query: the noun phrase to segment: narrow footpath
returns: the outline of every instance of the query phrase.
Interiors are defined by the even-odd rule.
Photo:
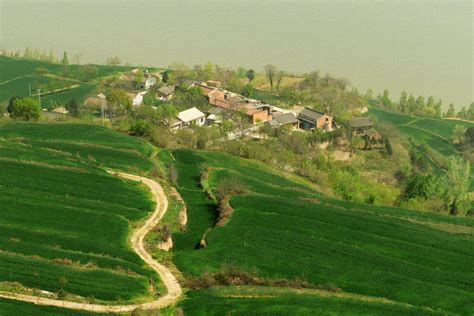
[[[152,215],[146,221],[143,226],[136,229],[131,236],[131,242],[133,250],[155,271],[158,273],[167,290],[167,294],[153,301],[140,304],[118,305],[108,305],[76,302],[28,295],[8,292],[0,292],[0,297],[10,299],[42,305],[58,307],[85,311],[107,313],[120,313],[131,312],[139,308],[148,310],[153,309],[158,309],[170,306],[176,303],[183,292],[177,280],[170,270],[153,259],[151,255],[146,250],[144,244],[144,239],[147,233],[157,225],[167,210],[168,206],[168,201],[161,185],[153,180],[139,176],[130,174],[112,171],[107,171],[111,174],[119,176],[126,179],[142,182],[150,188],[156,202],[156,207]]]

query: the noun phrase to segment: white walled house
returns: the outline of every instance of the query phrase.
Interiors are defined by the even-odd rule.
[[[180,112],[179,113],[177,117],[179,119],[170,125],[171,129],[178,129],[186,126],[190,126],[194,125],[197,126],[201,126],[205,124],[206,120],[206,115],[195,107],[194,107],[187,110]]]

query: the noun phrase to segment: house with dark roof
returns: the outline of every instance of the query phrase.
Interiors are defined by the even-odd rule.
[[[349,123],[352,133],[361,134],[366,134],[368,130],[369,131],[373,130],[373,123],[371,118],[369,117],[357,117],[359,118],[354,118],[350,119]]]
[[[175,87],[173,86],[163,86],[158,89],[157,94],[158,99],[162,100],[163,101],[171,100],[173,96],[175,91]]]
[[[299,124],[300,122],[294,114],[290,112],[291,113],[287,113],[276,115],[274,116],[272,120],[267,123],[272,127],[277,128],[281,126],[291,126],[292,129],[299,129]]]
[[[305,107],[298,115],[299,124],[300,128],[308,130],[320,129],[326,131],[331,131],[333,128],[333,118],[323,113],[310,108]]]

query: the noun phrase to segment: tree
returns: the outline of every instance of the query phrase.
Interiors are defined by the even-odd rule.
[[[113,56],[115,57],[111,57],[107,58],[106,63],[109,66],[117,66],[121,64],[121,59],[117,56]]]
[[[392,103],[389,97],[389,93],[388,89],[384,89],[382,98],[381,99],[382,105],[385,107],[391,108],[392,104]]]
[[[406,92],[402,90],[399,102],[400,111],[402,112],[406,112],[407,110],[408,100],[408,96]]]
[[[466,119],[468,115],[468,113],[466,107],[463,106],[459,112],[458,111],[457,118],[463,119]]]
[[[466,215],[470,202],[469,190],[470,182],[470,163],[459,156],[452,156],[448,159],[447,166],[447,170],[444,179],[444,186],[445,190],[444,197],[445,202],[449,209],[451,215]]]
[[[144,83],[145,79],[144,70],[140,68],[136,74],[135,75],[133,82],[134,87],[137,88],[141,86]]]
[[[405,188],[403,196],[406,200],[407,199],[418,197],[422,197],[423,198],[428,199],[439,194],[440,188],[440,182],[438,177],[434,175],[413,175],[409,180]]]
[[[109,117],[121,115],[129,112],[132,106],[132,101],[125,91],[120,89],[112,89],[108,91],[106,96],[107,104],[107,113]]]
[[[469,120],[474,120],[474,102],[472,102],[469,107],[468,112],[467,110],[467,115]]]
[[[385,140],[385,147],[387,151],[387,154],[390,156],[394,155],[393,154],[393,150],[392,146],[388,137],[386,137]]]
[[[454,128],[452,137],[453,143],[462,145],[463,144],[464,144],[465,135],[467,130],[465,126],[457,124]]]
[[[61,64],[63,68],[63,74],[67,75],[68,71],[69,63],[67,52],[66,51],[63,53],[63,57],[61,63]]]
[[[412,113],[416,112],[416,101],[413,95],[410,95],[408,98],[407,103],[407,107],[409,112]]]
[[[181,85],[185,79],[187,79],[191,77],[191,71],[187,65],[180,63],[174,63],[168,67],[172,70],[170,78],[171,83]]]
[[[271,91],[273,91],[273,88],[276,75],[277,77],[278,69],[273,65],[269,64],[264,66],[265,75],[269,81],[270,85]]]
[[[255,70],[251,69],[250,69],[246,72],[246,76],[250,84],[255,78]]]
[[[243,95],[250,98],[253,96],[253,86],[249,83],[245,85],[242,91],[242,95]]]
[[[78,117],[79,115],[79,104],[75,98],[73,98],[66,104],[66,108],[70,115],[74,117]]]
[[[283,71],[278,71],[275,78],[276,80],[276,89],[278,93],[280,90],[280,86],[282,81],[285,76],[285,72]]]
[[[47,56],[47,62],[52,63],[57,63],[57,59],[52,49],[51,48]]]
[[[416,106],[415,104],[416,109],[418,112],[422,112],[423,111],[425,107],[425,103],[424,98],[423,96],[419,96],[416,100]]]
[[[445,115],[445,117],[451,118],[455,117],[455,112],[454,105],[452,102],[449,106],[448,110]]]
[[[27,97],[12,97],[9,102],[7,110],[11,118],[27,121],[32,120],[36,120],[41,116],[41,110],[38,99]]]
[[[169,75],[167,70],[165,71],[164,71],[162,75],[162,79],[163,83],[167,84],[165,83],[167,83],[169,79]]]
[[[434,107],[435,111],[435,116],[439,118],[441,118],[442,114],[442,100],[440,99],[435,103]]]

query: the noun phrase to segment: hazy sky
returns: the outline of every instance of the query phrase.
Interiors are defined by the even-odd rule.
[[[316,69],[347,78],[363,91],[369,86],[378,92],[387,87],[396,99],[402,89],[410,93],[441,97],[445,103],[454,102],[459,105],[468,105],[473,99],[473,16],[473,1],[227,1],[185,0],[163,1],[83,1],[47,0],[23,1],[0,0],[0,47],[15,50],[28,46],[55,50],[58,54],[65,49],[71,54],[82,53],[82,62],[103,63],[108,56],[118,55],[125,61],[136,64],[166,66],[177,60],[191,65],[208,61],[224,65],[262,68],[264,64],[272,63],[283,69],[296,72],[308,72]]]

